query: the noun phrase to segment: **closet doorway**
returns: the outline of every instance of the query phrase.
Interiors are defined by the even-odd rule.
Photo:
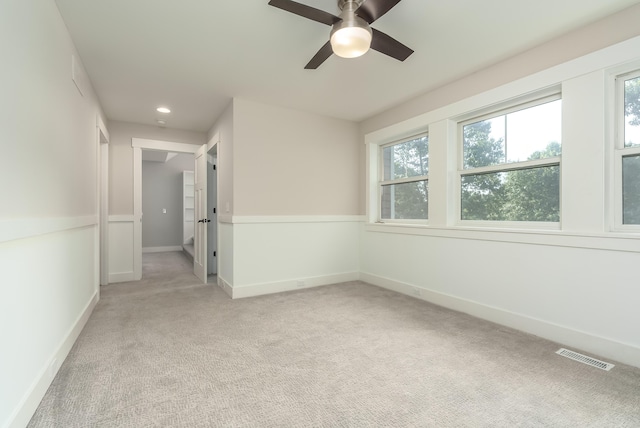
[[[188,245],[193,243],[193,183],[194,155],[190,153],[183,153],[149,150],[142,150],[142,253],[153,253],[173,251],[183,251]],[[191,186],[185,183],[191,176]]]
[[[142,276],[142,220],[143,216],[142,203],[142,150],[181,153],[189,153],[195,157],[194,172],[194,273],[205,282],[210,278],[217,283],[218,237],[217,208],[218,182],[217,177],[217,160],[219,138],[217,134],[207,143],[201,146],[163,141],[132,138],[134,177],[134,226],[133,230],[134,280],[140,280]],[[198,180],[197,175],[199,166],[205,172],[204,179]],[[202,196],[198,199],[197,189],[200,189]],[[214,183],[209,187],[209,182]]]

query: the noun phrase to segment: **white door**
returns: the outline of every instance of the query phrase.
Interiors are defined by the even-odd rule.
[[[208,252],[207,256],[208,260],[208,275],[217,274],[217,166],[216,157],[210,153],[208,157],[207,178],[208,176],[208,210],[209,214],[208,219],[212,221],[208,223]]]
[[[207,158],[206,154],[207,146],[205,143],[196,153],[194,179],[194,200],[195,204],[194,209],[195,222],[194,229],[194,273],[199,279],[205,283],[207,282],[207,225],[210,220],[207,215]]]

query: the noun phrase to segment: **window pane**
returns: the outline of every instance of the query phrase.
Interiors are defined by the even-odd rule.
[[[624,142],[626,147],[640,146],[640,77],[630,79],[625,81],[625,93],[624,97],[625,107],[625,117]]]
[[[561,155],[561,100],[556,100],[490,119],[477,122],[463,126],[463,168],[468,169],[514,162],[542,159]]]
[[[508,114],[506,118],[507,127],[506,150],[507,162],[518,162],[559,156],[561,152],[561,100],[557,100]]]
[[[481,121],[463,126],[463,165],[464,169],[481,167],[504,163],[505,159],[504,140],[505,142],[505,115],[495,118]]]
[[[383,148],[383,180],[392,180],[402,178],[421,176],[426,176],[428,173],[428,136],[422,136],[402,143],[389,146]]]
[[[559,222],[559,185],[560,169],[557,165],[511,171],[463,176],[462,181],[461,208],[461,220],[514,221],[536,221]]]
[[[381,219],[428,219],[428,182],[424,180],[414,182],[382,186],[381,209]]]
[[[622,182],[623,192],[623,224],[640,224],[640,155],[623,157],[622,162],[622,172],[623,178]]]

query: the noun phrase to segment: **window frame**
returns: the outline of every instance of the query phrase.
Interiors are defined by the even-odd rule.
[[[613,155],[614,163],[614,223],[613,227],[614,231],[629,232],[640,232],[640,224],[623,224],[624,207],[623,194],[623,158],[630,156],[640,156],[640,145],[632,147],[625,147],[625,121],[624,106],[625,92],[624,81],[640,77],[640,64],[636,64],[634,69],[615,75],[614,82],[614,100],[615,104],[614,111],[614,151]]]
[[[456,183],[455,187],[456,225],[462,227],[480,228],[561,230],[562,217],[562,155],[548,158],[515,162],[506,162],[494,165],[475,168],[464,168],[464,126],[486,120],[506,115],[555,101],[562,100],[561,92],[554,93],[535,97],[523,102],[517,103],[500,108],[486,109],[477,114],[465,115],[464,119],[457,121],[457,156]],[[560,172],[559,181],[559,221],[555,222],[537,221],[517,221],[507,220],[503,221],[485,220],[462,220],[462,179],[466,176],[476,176],[491,173],[507,172],[553,166],[558,166]]]
[[[389,180],[384,180],[384,149],[390,147],[409,142],[426,136],[428,145],[429,141],[429,131],[424,131],[419,133],[391,141],[377,146],[377,202],[377,206],[376,223],[412,224],[421,225],[427,225],[429,217],[428,209],[429,199],[429,167],[426,175],[415,176]],[[427,187],[427,219],[388,219],[382,217],[382,202],[383,186],[419,182],[426,181]]]

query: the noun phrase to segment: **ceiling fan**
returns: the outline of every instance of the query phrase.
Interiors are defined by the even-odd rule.
[[[371,28],[370,25],[394,7],[401,0],[338,0],[338,6],[341,11],[339,16],[290,0],[270,0],[268,4],[314,21],[331,26],[330,39],[316,54],[305,67],[305,69],[316,69],[333,54],[346,58],[354,58],[362,55],[367,52],[370,48],[401,61],[410,56],[414,51],[381,31]]]

